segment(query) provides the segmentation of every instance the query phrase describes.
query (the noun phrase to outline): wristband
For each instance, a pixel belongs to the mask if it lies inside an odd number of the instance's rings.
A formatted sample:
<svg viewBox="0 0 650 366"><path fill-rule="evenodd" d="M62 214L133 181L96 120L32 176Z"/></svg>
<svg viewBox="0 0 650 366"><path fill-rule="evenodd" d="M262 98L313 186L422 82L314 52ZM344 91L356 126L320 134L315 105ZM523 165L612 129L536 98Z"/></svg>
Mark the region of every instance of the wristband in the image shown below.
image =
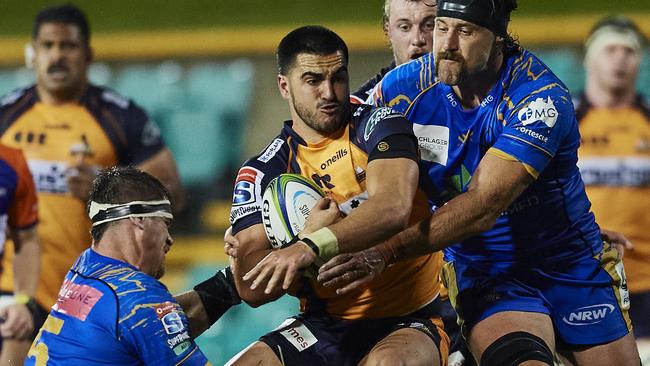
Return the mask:
<svg viewBox="0 0 650 366"><path fill-rule="evenodd" d="M219 271L212 277L194 286L194 288L201 300L208 317L210 325L214 324L223 314L233 306L239 304L241 300L238 294L235 286L234 277L229 267Z"/></svg>
<svg viewBox="0 0 650 366"><path fill-rule="evenodd" d="M325 227L325 228L320 229L315 232L305 236L301 241L311 248L314 253L323 261L327 261L335 256L339 253L339 247L337 238L329 228Z"/></svg>
<svg viewBox="0 0 650 366"><path fill-rule="evenodd" d="M30 301L31 297L25 294L15 294L14 296L14 300L16 304L28 304Z"/></svg>

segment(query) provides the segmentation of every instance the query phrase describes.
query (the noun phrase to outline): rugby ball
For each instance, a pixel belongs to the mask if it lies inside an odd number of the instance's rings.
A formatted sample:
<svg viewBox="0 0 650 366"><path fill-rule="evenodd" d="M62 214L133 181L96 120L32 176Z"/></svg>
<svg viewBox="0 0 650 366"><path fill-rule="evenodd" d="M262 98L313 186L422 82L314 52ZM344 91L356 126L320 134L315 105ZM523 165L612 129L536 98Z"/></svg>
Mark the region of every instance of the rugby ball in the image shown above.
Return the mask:
<svg viewBox="0 0 650 366"><path fill-rule="evenodd" d="M300 175L287 173L279 175L270 181L265 190L262 199L262 212L265 231L268 238L274 248L281 248L293 239L303 228L311 210L317 202L325 195L320 188L312 181Z"/></svg>

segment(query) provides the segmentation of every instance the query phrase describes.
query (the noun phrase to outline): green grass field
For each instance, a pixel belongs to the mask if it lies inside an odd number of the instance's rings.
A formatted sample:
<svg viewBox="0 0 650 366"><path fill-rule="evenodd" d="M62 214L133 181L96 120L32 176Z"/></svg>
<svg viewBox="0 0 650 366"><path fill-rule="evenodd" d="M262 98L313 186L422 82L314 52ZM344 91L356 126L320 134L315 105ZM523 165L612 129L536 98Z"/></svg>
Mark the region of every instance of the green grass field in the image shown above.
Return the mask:
<svg viewBox="0 0 650 366"><path fill-rule="evenodd" d="M88 0L83 2L76 1L88 14L92 24L93 31L98 33L140 30L171 29L189 29L211 27L238 27L266 25L300 25L310 23L357 22L379 22L383 0L333 0L325 1L303 0L178 0L169 1L159 0L114 0L110 1ZM547 15L576 15L625 12L630 13L650 13L650 1L630 0L546 0L540 1L520 0L517 14L522 16ZM9 0L1 3L3 20L0 24L0 35L24 35L30 33L32 18L42 7L52 3L52 1L38 0L25 1Z"/></svg>

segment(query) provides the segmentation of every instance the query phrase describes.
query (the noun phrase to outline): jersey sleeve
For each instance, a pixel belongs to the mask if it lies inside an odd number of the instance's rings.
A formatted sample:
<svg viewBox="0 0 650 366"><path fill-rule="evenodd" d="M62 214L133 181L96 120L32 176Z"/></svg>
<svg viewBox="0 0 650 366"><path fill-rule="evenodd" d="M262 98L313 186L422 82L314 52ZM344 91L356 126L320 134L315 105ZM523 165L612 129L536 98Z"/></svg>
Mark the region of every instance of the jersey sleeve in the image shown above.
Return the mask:
<svg viewBox="0 0 650 366"><path fill-rule="evenodd" d="M371 109L365 118L363 118L357 131L357 139L361 141L365 147L365 151L369 153L381 142L390 136L399 135L405 135L410 136L415 139L411 125L402 114L388 107L381 107Z"/></svg>
<svg viewBox="0 0 650 366"><path fill-rule="evenodd" d="M126 164L137 165L143 163L162 150L165 146L159 126L150 118L144 110L131 101L126 113L126 120L125 129L127 141L126 153L124 159L121 163Z"/></svg>
<svg viewBox="0 0 650 366"><path fill-rule="evenodd" d="M230 215L230 223L233 229L233 235L244 229L256 224L262 223L262 196L265 188L271 178L255 165L250 162L246 164L239 170L234 184L232 205Z"/></svg>
<svg viewBox="0 0 650 366"><path fill-rule="evenodd" d="M11 163L15 170L17 175L17 184L13 199L8 214L8 221L11 228L18 229L26 229L36 224L38 220L37 195L34 182L28 166L25 160L23 153L19 150L15 150L15 153Z"/></svg>
<svg viewBox="0 0 650 366"><path fill-rule="evenodd" d="M541 92L529 94L513 107L504 113L505 125L502 132L489 152L498 156L519 161L524 164L529 173L535 178L541 173L558 151L561 145L572 129L578 128L572 102L566 90L558 85L546 88L541 88Z"/></svg>
<svg viewBox="0 0 650 366"><path fill-rule="evenodd" d="M180 306L163 287L159 286L158 290L148 288L146 296L139 295L137 303L127 304L126 309L120 309L119 329L120 335L120 340L140 358L144 365L206 365L208 360L190 336L187 317Z"/></svg>
<svg viewBox="0 0 650 366"><path fill-rule="evenodd" d="M398 112L405 114L413 101L418 95L435 84L434 67L434 59L431 53L404 64L400 65L386 74L380 82L374 88L368 100L368 103L375 106L387 106Z"/></svg>

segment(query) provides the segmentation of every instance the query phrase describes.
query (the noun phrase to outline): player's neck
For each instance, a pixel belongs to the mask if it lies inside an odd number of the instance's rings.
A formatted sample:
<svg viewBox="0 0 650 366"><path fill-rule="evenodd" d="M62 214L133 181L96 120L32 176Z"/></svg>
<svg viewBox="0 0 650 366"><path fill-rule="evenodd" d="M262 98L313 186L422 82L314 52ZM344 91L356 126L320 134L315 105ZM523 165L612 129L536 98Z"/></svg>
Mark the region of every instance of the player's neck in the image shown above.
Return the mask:
<svg viewBox="0 0 650 366"><path fill-rule="evenodd" d="M129 232L119 227L122 223L115 223L113 227L107 229L98 242L93 241L92 248L94 251L103 256L131 264L131 265L136 266L135 260L138 256L137 250L138 246L136 245L134 235L129 234Z"/></svg>
<svg viewBox="0 0 650 366"><path fill-rule="evenodd" d="M498 52L494 57L490 59L486 68L466 78L452 88L463 108L468 109L472 109L479 106L487 96L498 80L499 78L504 58L502 52Z"/></svg>
<svg viewBox="0 0 650 366"><path fill-rule="evenodd" d="M51 92L45 89L46 88L39 84L38 83L36 87L39 98L42 103L50 105L59 105L76 102L80 100L83 93L86 89L87 84L84 83L81 87L71 91L63 91L56 93Z"/></svg>
<svg viewBox="0 0 650 366"><path fill-rule="evenodd" d="M634 106L636 98L636 89L633 87L622 90L610 90L597 86L596 83L588 82L586 86L585 93L587 99L591 105L597 108L608 108L612 109L623 108L628 108Z"/></svg>

